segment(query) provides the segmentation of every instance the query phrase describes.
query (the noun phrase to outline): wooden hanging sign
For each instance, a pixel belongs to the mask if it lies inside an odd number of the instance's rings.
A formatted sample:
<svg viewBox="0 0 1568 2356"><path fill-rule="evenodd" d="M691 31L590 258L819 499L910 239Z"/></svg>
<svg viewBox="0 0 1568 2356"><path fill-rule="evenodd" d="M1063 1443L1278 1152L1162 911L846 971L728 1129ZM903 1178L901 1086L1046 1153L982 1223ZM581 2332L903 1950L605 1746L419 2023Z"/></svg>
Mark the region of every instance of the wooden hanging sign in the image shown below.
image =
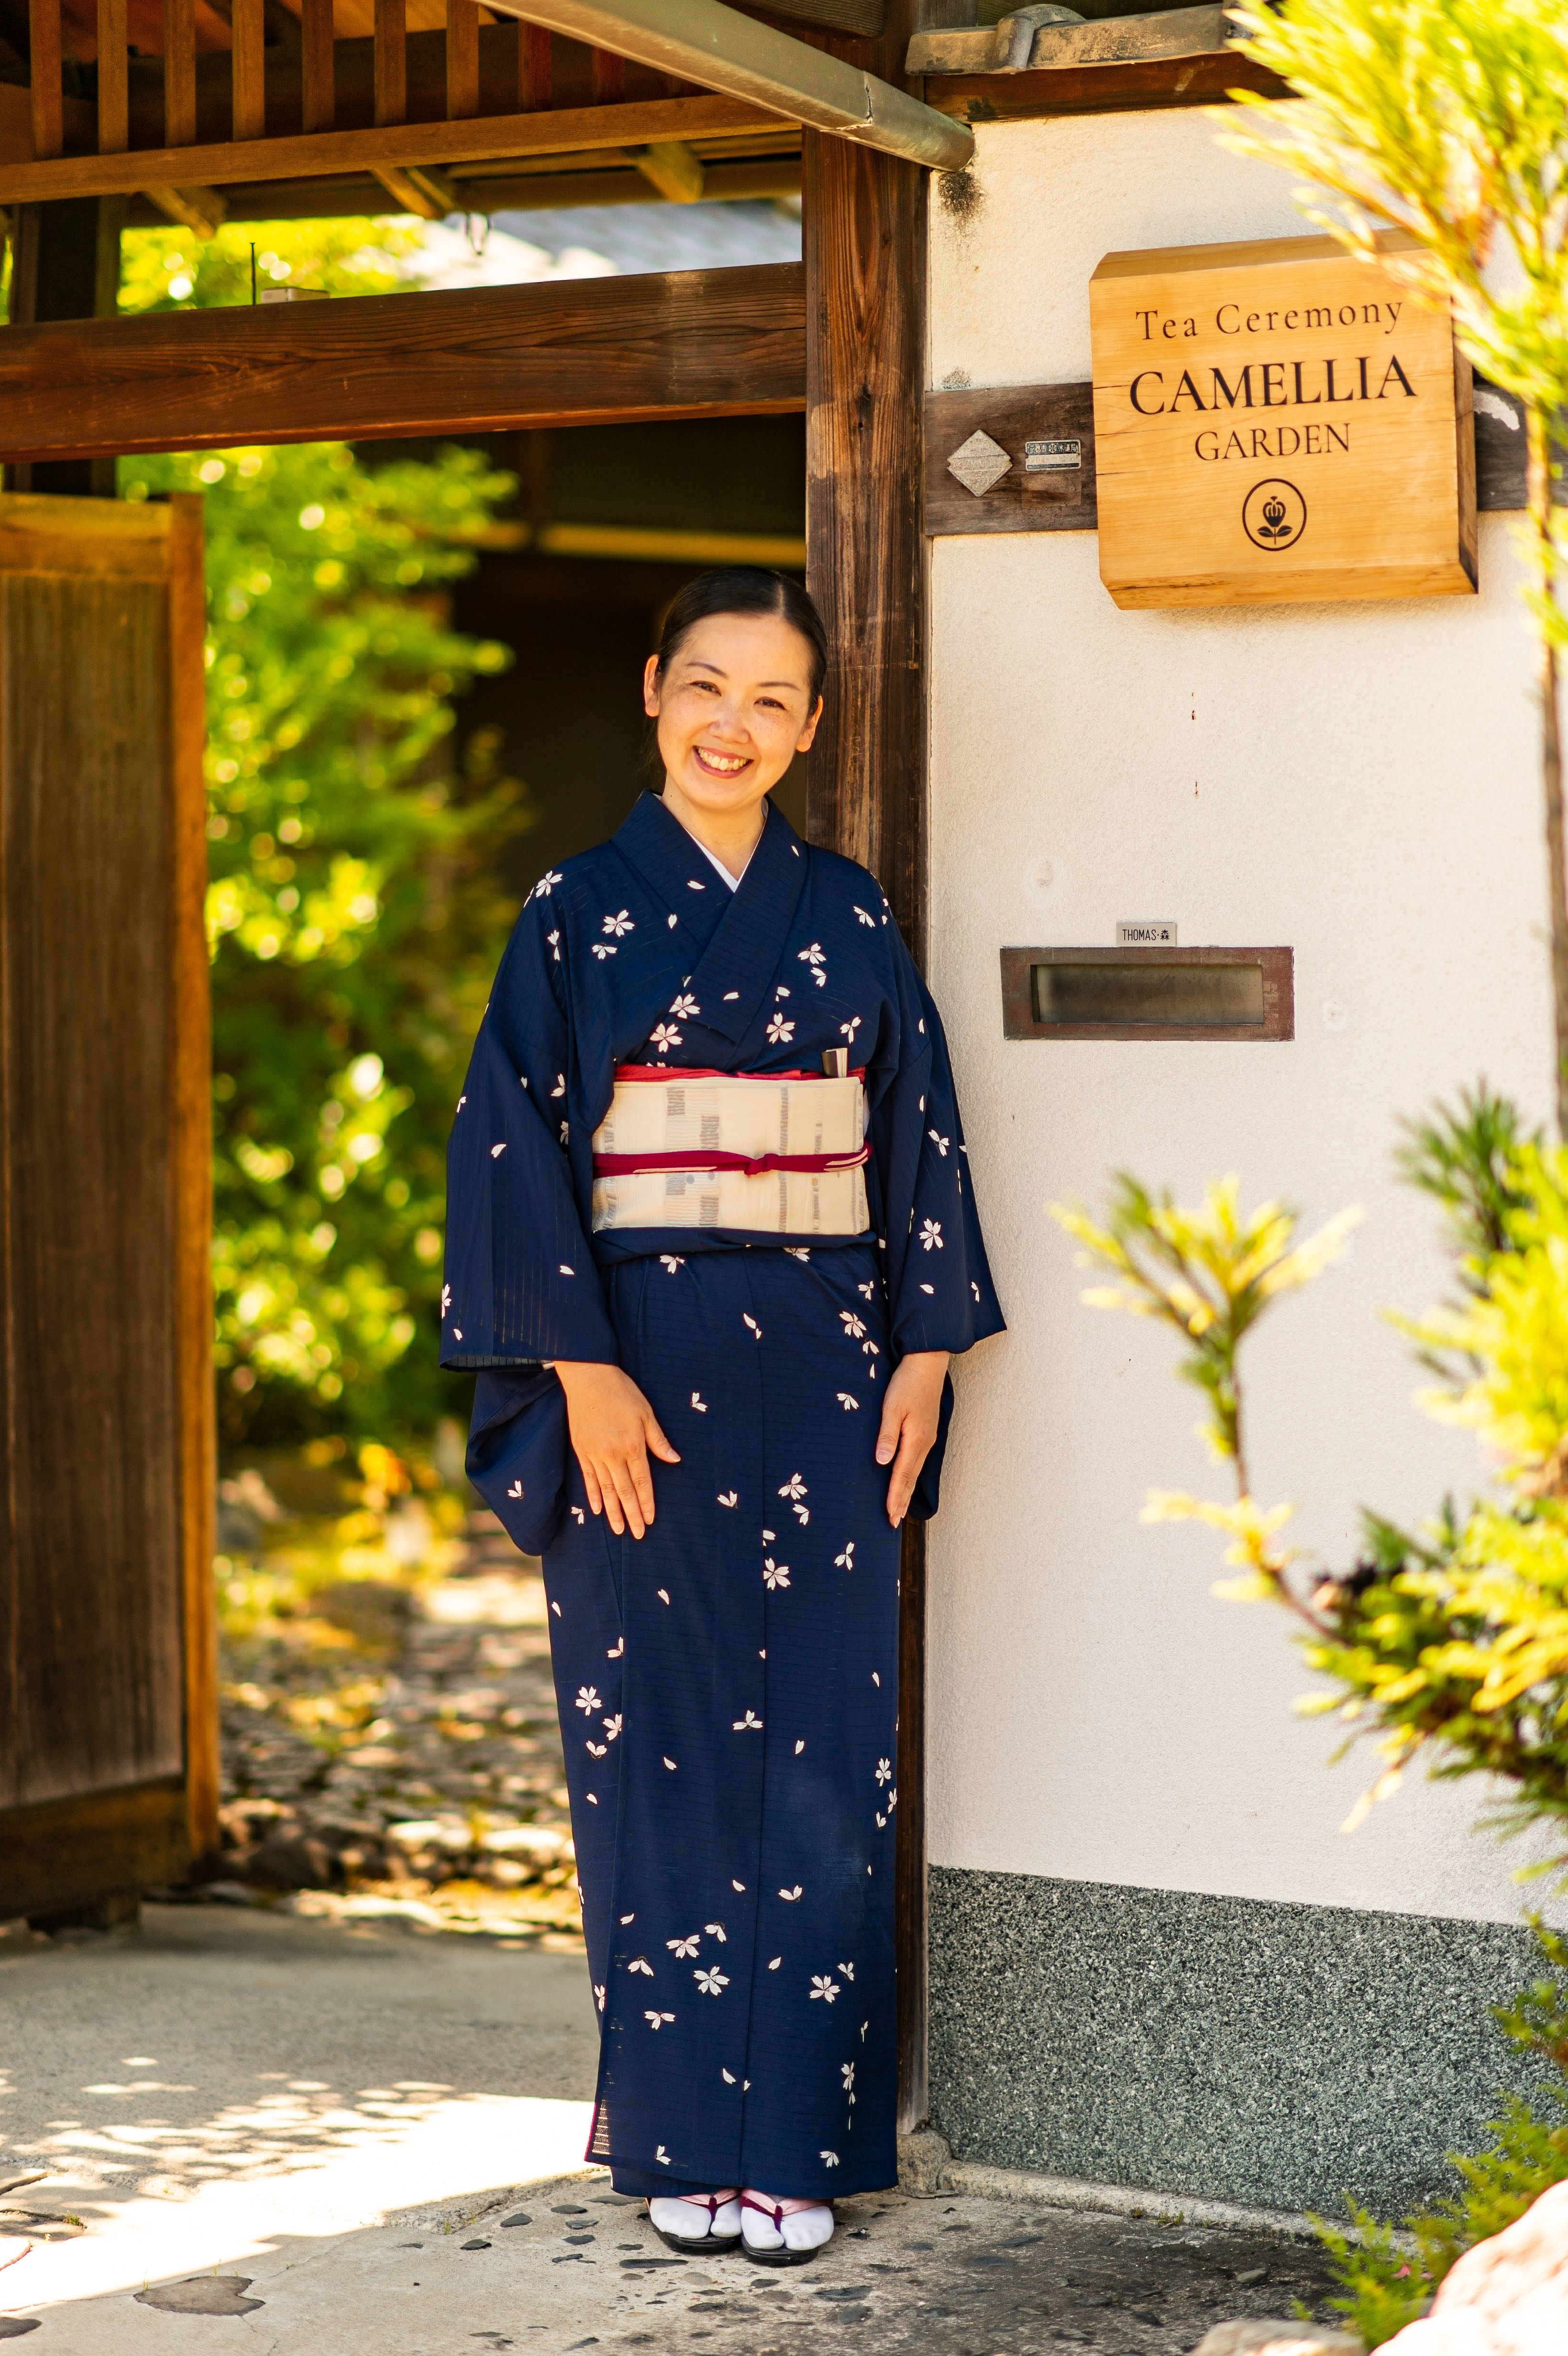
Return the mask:
<svg viewBox="0 0 1568 2356"><path fill-rule="evenodd" d="M1328 236L1108 254L1090 284L1101 578L1120 607L1147 607L1403 597L1473 593L1476 585L1475 466L1468 363L1458 359L1448 317L1420 304L1389 270L1355 260Z"/></svg>

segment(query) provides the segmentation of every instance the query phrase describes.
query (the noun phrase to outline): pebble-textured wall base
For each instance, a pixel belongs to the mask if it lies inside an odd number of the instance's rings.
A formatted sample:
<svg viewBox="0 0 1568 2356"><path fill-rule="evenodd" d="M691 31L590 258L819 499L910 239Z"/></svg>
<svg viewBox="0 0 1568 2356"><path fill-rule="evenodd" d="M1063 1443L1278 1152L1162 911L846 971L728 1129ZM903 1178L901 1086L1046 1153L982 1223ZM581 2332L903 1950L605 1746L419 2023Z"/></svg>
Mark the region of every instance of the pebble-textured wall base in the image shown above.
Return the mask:
<svg viewBox="0 0 1568 2356"><path fill-rule="evenodd" d="M959 2159L1286 2210L1340 2213L1343 2192L1385 2216L1457 2185L1444 2153L1477 2146L1502 2086L1526 2091L1531 2080L1488 2011L1538 1975L1540 1955L1528 1932L1493 1923L1305 1906L949 1868L931 1869L932 2120Z"/></svg>

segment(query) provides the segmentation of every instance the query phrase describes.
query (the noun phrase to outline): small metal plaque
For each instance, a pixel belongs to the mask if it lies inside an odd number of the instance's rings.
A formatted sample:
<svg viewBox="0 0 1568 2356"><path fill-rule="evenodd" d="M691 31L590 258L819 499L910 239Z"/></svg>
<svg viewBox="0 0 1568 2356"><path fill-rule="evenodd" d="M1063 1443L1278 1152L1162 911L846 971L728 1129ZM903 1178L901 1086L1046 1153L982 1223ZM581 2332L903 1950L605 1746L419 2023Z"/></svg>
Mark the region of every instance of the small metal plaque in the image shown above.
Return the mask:
<svg viewBox="0 0 1568 2356"><path fill-rule="evenodd" d="M1007 451L983 430L976 430L947 459L948 471L976 498L981 497L1010 471L1012 462Z"/></svg>
<svg viewBox="0 0 1568 2356"><path fill-rule="evenodd" d="M1083 444L1079 436L1025 440L1025 471L1029 473L1081 470L1083 461Z"/></svg>
<svg viewBox="0 0 1568 2356"><path fill-rule="evenodd" d="M1178 941L1178 926L1176 920L1118 920L1115 929L1115 939L1117 947L1175 947Z"/></svg>

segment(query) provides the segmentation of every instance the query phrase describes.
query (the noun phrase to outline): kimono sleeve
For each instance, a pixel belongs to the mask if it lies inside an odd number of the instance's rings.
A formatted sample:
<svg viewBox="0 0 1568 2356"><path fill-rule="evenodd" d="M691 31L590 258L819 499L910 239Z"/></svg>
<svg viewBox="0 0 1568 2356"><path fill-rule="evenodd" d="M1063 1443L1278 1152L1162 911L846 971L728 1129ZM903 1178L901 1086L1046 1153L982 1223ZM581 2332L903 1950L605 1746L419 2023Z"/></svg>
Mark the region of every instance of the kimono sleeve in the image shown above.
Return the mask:
<svg viewBox="0 0 1568 2356"><path fill-rule="evenodd" d="M938 1012L901 940L894 937L899 1052L897 1071L877 1110L873 1143L882 1168L891 1333L895 1357L928 1351L962 1352L1005 1327L987 1262L968 1166L948 1049Z"/></svg>
<svg viewBox="0 0 1568 2356"><path fill-rule="evenodd" d="M475 1045L449 1143L446 1277L443 1297L442 1365L456 1370L524 1366L556 1358L617 1364L619 1355L603 1293L574 1194L565 1144L565 1108L571 1063L570 976L558 956L561 936L546 900L536 898L526 906L506 952Z"/></svg>

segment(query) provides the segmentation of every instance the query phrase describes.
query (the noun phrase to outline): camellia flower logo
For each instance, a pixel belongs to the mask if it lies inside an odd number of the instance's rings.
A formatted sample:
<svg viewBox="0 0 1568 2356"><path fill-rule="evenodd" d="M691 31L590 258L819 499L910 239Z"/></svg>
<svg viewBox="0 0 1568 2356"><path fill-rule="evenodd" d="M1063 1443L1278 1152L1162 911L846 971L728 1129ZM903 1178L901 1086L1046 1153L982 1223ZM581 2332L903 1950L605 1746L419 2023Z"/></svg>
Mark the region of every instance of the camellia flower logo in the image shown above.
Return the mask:
<svg viewBox="0 0 1568 2356"><path fill-rule="evenodd" d="M1271 552L1296 545L1304 532L1307 518L1305 499L1294 485L1281 478L1270 478L1252 487L1243 502L1242 516L1243 528L1254 545Z"/></svg>

